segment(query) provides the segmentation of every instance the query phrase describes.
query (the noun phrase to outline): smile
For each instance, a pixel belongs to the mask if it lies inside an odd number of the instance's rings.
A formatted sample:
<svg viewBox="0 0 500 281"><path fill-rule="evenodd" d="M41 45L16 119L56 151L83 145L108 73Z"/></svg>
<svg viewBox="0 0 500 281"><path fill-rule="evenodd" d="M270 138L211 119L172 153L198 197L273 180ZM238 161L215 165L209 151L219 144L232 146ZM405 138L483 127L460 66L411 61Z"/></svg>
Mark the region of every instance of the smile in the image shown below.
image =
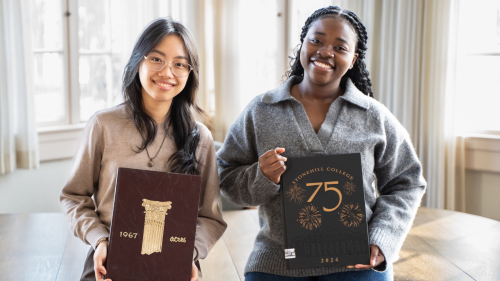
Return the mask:
<svg viewBox="0 0 500 281"><path fill-rule="evenodd" d="M173 88L174 86L174 85L166 83L162 83L154 81L154 84L158 86L161 90L169 90Z"/></svg>
<svg viewBox="0 0 500 281"><path fill-rule="evenodd" d="M316 61L312 62L317 66L322 67L320 68L332 69L332 66L331 66L327 64Z"/></svg>

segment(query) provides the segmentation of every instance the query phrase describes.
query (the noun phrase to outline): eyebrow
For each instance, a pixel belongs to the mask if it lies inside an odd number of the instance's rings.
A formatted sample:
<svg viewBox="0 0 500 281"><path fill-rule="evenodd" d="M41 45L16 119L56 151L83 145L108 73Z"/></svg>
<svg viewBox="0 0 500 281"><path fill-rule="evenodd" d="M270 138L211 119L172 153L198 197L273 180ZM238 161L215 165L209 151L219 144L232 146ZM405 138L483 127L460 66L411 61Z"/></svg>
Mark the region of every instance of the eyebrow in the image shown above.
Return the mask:
<svg viewBox="0 0 500 281"><path fill-rule="evenodd" d="M336 39L345 43L348 44L348 41L340 37L337 37Z"/></svg>
<svg viewBox="0 0 500 281"><path fill-rule="evenodd" d="M154 49L149 52L151 53L157 53L165 57L166 55L166 54L158 50ZM188 61L190 60L187 57L183 56L177 56L173 59L184 59Z"/></svg>
<svg viewBox="0 0 500 281"><path fill-rule="evenodd" d="M347 44L348 44L348 41L340 37L338 37L335 39L343 42ZM313 34L318 35L326 36L326 34L322 32L317 31Z"/></svg>
<svg viewBox="0 0 500 281"><path fill-rule="evenodd" d="M154 53L152 52L157 53L163 56L167 56L162 52L158 50L154 49L149 52Z"/></svg>

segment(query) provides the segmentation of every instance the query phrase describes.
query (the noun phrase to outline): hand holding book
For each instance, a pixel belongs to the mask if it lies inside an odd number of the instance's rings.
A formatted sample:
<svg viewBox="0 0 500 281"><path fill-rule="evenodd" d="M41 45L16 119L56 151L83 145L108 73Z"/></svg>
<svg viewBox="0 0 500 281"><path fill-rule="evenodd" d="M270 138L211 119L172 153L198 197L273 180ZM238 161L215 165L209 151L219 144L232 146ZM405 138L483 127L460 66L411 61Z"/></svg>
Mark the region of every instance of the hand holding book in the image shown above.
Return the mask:
<svg viewBox="0 0 500 281"><path fill-rule="evenodd" d="M370 265L360 264L359 264L352 266L345 266L348 268L367 269L371 269L381 264L385 259L384 255L383 255L378 246L371 244L370 247L371 254L370 261Z"/></svg>
<svg viewBox="0 0 500 281"><path fill-rule="evenodd" d="M192 272L190 281L198 281L198 269L195 264L193 260L192 265Z"/></svg>
<svg viewBox="0 0 500 281"><path fill-rule="evenodd" d="M107 273L105 268L103 264L105 263L107 255L107 250L108 242L103 240L100 244L99 242L97 247L94 253L94 271L96 276L96 280L99 281L111 281L111 279L103 279L103 276Z"/></svg>
<svg viewBox="0 0 500 281"><path fill-rule="evenodd" d="M287 158L280 155L286 149L278 147L273 150L270 150L266 152L259 157L259 165L260 169L263 173L267 177L272 181L277 184L279 184L281 176L286 169L285 163L287 160Z"/></svg>

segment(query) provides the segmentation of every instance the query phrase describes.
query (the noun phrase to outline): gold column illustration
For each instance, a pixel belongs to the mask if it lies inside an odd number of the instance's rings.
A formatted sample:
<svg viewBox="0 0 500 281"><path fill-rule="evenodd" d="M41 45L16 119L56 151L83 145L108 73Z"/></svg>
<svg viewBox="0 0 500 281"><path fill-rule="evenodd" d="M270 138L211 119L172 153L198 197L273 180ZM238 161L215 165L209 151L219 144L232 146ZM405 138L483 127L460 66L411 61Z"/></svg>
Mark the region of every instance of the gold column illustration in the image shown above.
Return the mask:
<svg viewBox="0 0 500 281"><path fill-rule="evenodd" d="M172 201L161 202L157 201L152 201L147 199L143 199L143 203L142 205L146 211L144 231L142 247L141 253L142 255L146 254L149 255L153 253L160 252L162 251L163 237L164 232L165 216L167 215L167 211L173 207L171 207Z"/></svg>

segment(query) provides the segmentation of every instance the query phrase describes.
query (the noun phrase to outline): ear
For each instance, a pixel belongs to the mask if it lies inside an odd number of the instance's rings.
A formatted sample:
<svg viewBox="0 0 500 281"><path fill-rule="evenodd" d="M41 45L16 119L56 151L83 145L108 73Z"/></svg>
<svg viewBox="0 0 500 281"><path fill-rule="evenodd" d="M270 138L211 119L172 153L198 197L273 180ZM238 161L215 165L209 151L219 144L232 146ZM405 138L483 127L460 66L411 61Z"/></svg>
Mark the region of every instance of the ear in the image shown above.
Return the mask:
<svg viewBox="0 0 500 281"><path fill-rule="evenodd" d="M353 57L353 59L349 68L350 69L352 69L358 57L358 53L355 53Z"/></svg>

